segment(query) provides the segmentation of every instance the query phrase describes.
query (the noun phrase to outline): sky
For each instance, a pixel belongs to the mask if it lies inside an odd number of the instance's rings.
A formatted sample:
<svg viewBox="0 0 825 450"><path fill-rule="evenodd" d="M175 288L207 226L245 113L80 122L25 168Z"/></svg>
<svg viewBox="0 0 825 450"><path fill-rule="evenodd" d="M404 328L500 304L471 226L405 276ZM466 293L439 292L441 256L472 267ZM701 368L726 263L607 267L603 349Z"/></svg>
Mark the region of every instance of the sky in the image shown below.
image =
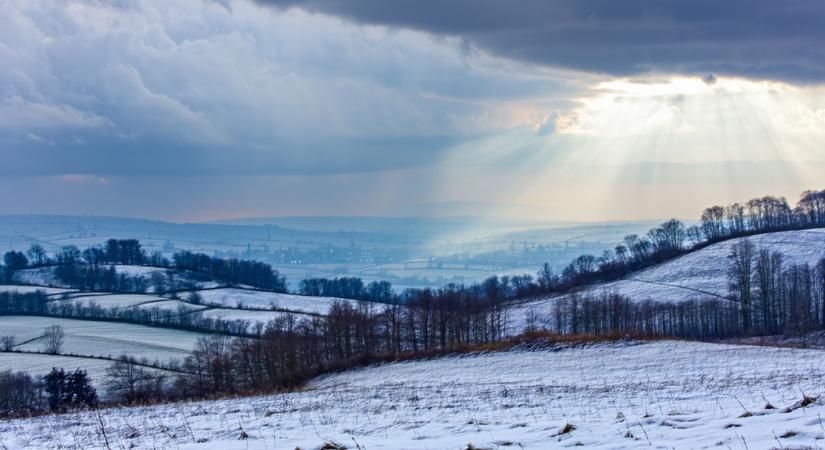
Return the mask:
<svg viewBox="0 0 825 450"><path fill-rule="evenodd" d="M531 0L353 0L345 2L330 0L0 0L0 214L89 214L187 221L294 215L446 216L473 215L591 221L698 217L703 207L770 194L787 196L792 203L801 191L825 187L825 3L818 1Z"/></svg>

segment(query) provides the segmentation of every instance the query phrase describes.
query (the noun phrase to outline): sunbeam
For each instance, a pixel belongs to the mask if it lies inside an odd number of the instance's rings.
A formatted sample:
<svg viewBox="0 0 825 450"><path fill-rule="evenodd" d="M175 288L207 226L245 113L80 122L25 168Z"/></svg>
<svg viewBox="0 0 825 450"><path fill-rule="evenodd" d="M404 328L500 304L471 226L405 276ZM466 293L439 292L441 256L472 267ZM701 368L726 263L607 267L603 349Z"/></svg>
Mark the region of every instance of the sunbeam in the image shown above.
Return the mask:
<svg viewBox="0 0 825 450"><path fill-rule="evenodd" d="M825 89L815 86L797 86L771 81L757 81L725 77L668 77L605 80L588 89L571 110L554 114L554 132L549 134L524 126L455 147L443 160L442 191L456 193L455 175L461 167L463 191L477 201L498 201L508 197L514 204L531 205L530 217L550 219L565 210L565 218L584 220L606 220L624 217L662 218L667 216L694 217L698 208L712 198L725 200L763 194L768 190L792 196L818 181L815 170L825 165L820 143L825 142ZM508 211L492 207L489 215L510 215ZM690 198L674 204L668 200L688 193Z"/></svg>

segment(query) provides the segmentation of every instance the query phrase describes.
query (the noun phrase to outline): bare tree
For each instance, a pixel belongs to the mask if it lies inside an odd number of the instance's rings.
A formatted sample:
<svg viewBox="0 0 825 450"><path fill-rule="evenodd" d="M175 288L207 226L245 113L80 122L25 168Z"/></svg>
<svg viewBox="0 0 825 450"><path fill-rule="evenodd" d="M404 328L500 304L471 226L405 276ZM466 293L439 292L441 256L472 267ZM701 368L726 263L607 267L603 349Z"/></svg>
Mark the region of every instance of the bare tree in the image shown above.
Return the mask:
<svg viewBox="0 0 825 450"><path fill-rule="evenodd" d="M52 325L45 329L43 338L45 352L51 354L57 354L61 352L64 342L65 333L60 325Z"/></svg>
<svg viewBox="0 0 825 450"><path fill-rule="evenodd" d="M0 347L2 347L3 351L12 351L16 344L16 340L15 336L11 335L5 335L0 338Z"/></svg>
<svg viewBox="0 0 825 450"><path fill-rule="evenodd" d="M733 298L739 301L741 308L743 330L748 331L751 327L751 319L752 315L751 304L751 283L753 271L754 247L753 243L746 239L742 239L732 245L729 257L731 264L729 271L730 289Z"/></svg>
<svg viewBox="0 0 825 450"><path fill-rule="evenodd" d="M767 249L760 249L756 258L755 279L760 305L760 319L762 331L773 333L780 331L780 324L784 321L785 313L781 300L781 279L783 262L781 253L772 252Z"/></svg>
<svg viewBox="0 0 825 450"><path fill-rule="evenodd" d="M721 206L713 206L704 210L701 217L702 225L702 229L706 237L711 240L721 238L726 233L725 224L725 208Z"/></svg>
<svg viewBox="0 0 825 450"><path fill-rule="evenodd" d="M36 244L32 244L27 253L28 258L32 265L37 266L42 266L48 262L48 257L46 252L44 248L40 245L35 243Z"/></svg>
<svg viewBox="0 0 825 450"><path fill-rule="evenodd" d="M126 355L122 355L116 362L106 369L106 379L105 384L109 394L126 402L131 403L146 398L148 398L157 393L153 391L154 385L154 378L152 374L144 368L138 365Z"/></svg>
<svg viewBox="0 0 825 450"><path fill-rule="evenodd" d="M818 292L819 302L821 309L821 313L822 327L825 328L825 257L818 262L816 269L816 277L818 288Z"/></svg>

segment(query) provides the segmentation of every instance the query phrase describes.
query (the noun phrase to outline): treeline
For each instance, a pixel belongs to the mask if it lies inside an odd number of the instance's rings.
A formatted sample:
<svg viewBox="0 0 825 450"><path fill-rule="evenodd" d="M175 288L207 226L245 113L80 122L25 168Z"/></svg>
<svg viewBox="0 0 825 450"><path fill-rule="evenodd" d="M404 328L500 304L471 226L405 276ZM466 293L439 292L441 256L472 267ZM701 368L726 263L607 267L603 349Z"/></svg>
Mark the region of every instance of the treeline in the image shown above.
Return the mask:
<svg viewBox="0 0 825 450"><path fill-rule="evenodd" d="M191 374L184 377L187 395L210 395L216 393L264 392L295 386L317 374L405 354L434 354L440 352L461 350L469 346L498 342L506 337L507 311L498 300L455 286L437 290L428 290L426 295L406 304L378 307L374 303L342 301L335 302L326 316L309 319L288 315L271 322L258 338L231 338L224 336L211 336L200 339L191 357L187 358L182 367Z"/></svg>
<svg viewBox="0 0 825 450"><path fill-rule="evenodd" d="M226 320L202 316L201 308L190 307L182 305L175 309L152 307L137 308L133 307L103 307L92 301L82 303L71 300L52 300L41 291L30 293L0 292L0 315L27 315L100 321L121 322L148 326L236 336L254 336L260 333L259 325L249 320Z"/></svg>
<svg viewBox="0 0 825 450"><path fill-rule="evenodd" d="M698 225L687 226L679 220L671 219L652 229L644 237L634 234L626 236L621 243L599 256L581 255L565 267L560 274L553 274L546 265L539 273L538 288L547 293L566 292L597 282L611 281L689 252L697 250L724 240L762 233L793 230L825 226L825 191L803 191L795 207L791 207L785 198L767 196L725 206L714 206L704 209Z"/></svg>
<svg viewBox="0 0 825 450"><path fill-rule="evenodd" d="M745 334L776 334L780 333L802 335L809 331L817 329L825 329L825 258L812 267L807 264L786 265L782 253L763 248L759 249L747 239L742 239L733 245L730 256L729 283L730 297L739 307L739 317L737 321Z"/></svg>
<svg viewBox="0 0 825 450"><path fill-rule="evenodd" d="M324 278L313 278L302 280L299 285L298 290L298 294L309 296L317 296L343 298L357 300L365 300L383 303L392 303L396 298L391 283L384 281L375 281L365 285L362 279L355 277L343 277L330 279Z"/></svg>
<svg viewBox="0 0 825 450"><path fill-rule="evenodd" d="M276 292L286 292L286 280L268 264L256 261L247 260L214 258L205 254L186 251L181 251L174 254L172 259L174 268L180 270L186 270L208 275L215 279L221 280L234 285L241 284Z"/></svg>
<svg viewBox="0 0 825 450"><path fill-rule="evenodd" d="M48 412L63 412L97 406L98 396L85 370L79 369L68 372L62 369L54 368L49 373L41 377L33 377L23 372L13 372L9 370L0 372L0 416L4 418Z"/></svg>
<svg viewBox="0 0 825 450"><path fill-rule="evenodd" d="M34 243L26 252L12 251L5 253L1 270L5 282L12 282L14 272L28 268L53 267L55 277L64 285L78 289L103 291L145 293L150 287L159 294L194 288L197 281L217 280L228 285L248 285L256 288L277 292L286 292L286 279L268 264L256 261L214 258L204 254L181 251L174 254L171 261L158 252L148 255L137 239L111 239L101 246L94 246L81 250L75 246L65 246L53 256L49 256L42 246ZM148 277L118 273L114 265L134 265L170 269L162 273L156 272ZM191 279L183 279L173 271L188 271Z"/></svg>
<svg viewBox="0 0 825 450"><path fill-rule="evenodd" d="M729 295L725 298L712 298L674 303L651 301L638 301L610 292L593 295L573 294L555 299L550 317L540 317L534 313L528 313L527 330L534 330L548 325L558 334L586 334L601 335L624 334L701 339L717 339L734 337L782 334L801 337L814 330L825 330L825 257L813 267L806 265L786 265L782 253L766 249L758 249L748 239L742 239L733 245L728 260Z"/></svg>
<svg viewBox="0 0 825 450"><path fill-rule="evenodd" d="M533 331L547 329L559 334L588 334L597 336L612 335L627 335L649 337L670 337L694 339L722 339L741 335L742 329L737 321L739 308L736 303L722 299L693 300L675 303L648 300L638 301L612 292L602 292L598 294L573 294L558 298L553 302L550 314L543 317L532 311L527 311L526 330Z"/></svg>

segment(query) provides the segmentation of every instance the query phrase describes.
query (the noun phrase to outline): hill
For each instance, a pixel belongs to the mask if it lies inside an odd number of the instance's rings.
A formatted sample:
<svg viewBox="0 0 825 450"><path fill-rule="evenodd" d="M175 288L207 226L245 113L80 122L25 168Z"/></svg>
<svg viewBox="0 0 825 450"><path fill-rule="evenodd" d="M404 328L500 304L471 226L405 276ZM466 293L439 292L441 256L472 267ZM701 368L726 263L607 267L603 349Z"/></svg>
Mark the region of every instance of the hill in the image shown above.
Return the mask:
<svg viewBox="0 0 825 450"><path fill-rule="evenodd" d="M157 361L164 364L174 360L181 360L190 354L195 347L197 339L205 335L199 333L143 326L124 323L27 316L0 316L0 329L4 335L15 336L17 344L14 349L18 351L35 352L43 351L43 331L46 327L54 325L61 326L65 334L65 340L61 354L65 355L116 358L124 354L139 359L145 358L150 361ZM16 367L18 371L27 367Z"/></svg>
<svg viewBox="0 0 825 450"><path fill-rule="evenodd" d="M649 300L657 302L676 303L692 300L727 298L729 286L728 274L730 249L737 243L747 238L758 249L765 249L783 254L784 266L807 264L814 267L825 255L825 229L802 230L768 233L723 241L638 272L633 273L617 281L596 284L578 291L582 295L606 292L616 293L636 302ZM540 322L547 325L552 314L553 302L563 295L548 297L526 302L511 309L512 327L519 329L523 328L525 314L536 314Z"/></svg>
<svg viewBox="0 0 825 450"><path fill-rule="evenodd" d="M813 398L825 392L822 351L665 341L566 345L395 363L339 373L316 379L302 392L256 397L100 410L100 419L92 412L0 422L0 442L10 448L186 448L201 449L294 448L366 448L370 449L561 448L578 446L597 449L650 447L665 448L800 448L817 445L822 436L820 415L825 414L825 406L819 400L798 408L803 392Z"/></svg>

